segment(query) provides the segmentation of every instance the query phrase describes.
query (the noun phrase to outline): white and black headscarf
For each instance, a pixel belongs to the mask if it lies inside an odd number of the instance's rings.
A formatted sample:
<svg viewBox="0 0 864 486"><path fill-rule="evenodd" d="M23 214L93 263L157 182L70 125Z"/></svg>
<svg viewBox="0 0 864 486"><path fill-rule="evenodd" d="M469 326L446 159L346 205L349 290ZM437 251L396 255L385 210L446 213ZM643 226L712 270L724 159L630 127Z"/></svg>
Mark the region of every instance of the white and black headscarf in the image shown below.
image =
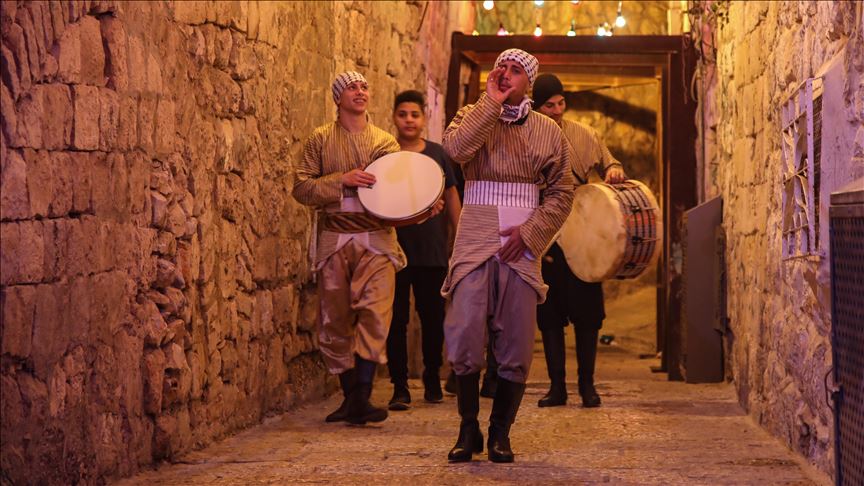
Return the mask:
<svg viewBox="0 0 864 486"><path fill-rule="evenodd" d="M534 84L539 68L539 62L536 57L520 49L512 48L504 51L499 55L495 62L495 67L499 67L504 61L513 61L518 63L522 67L529 79L529 88ZM526 95L518 105L503 104L503 110L500 116L500 120L506 123L513 123L523 118L528 115L532 108L532 100Z"/></svg>
<svg viewBox="0 0 864 486"><path fill-rule="evenodd" d="M366 78L360 73L353 71L346 71L336 76L331 88L334 103L339 104L344 89L352 83L358 81L368 85Z"/></svg>

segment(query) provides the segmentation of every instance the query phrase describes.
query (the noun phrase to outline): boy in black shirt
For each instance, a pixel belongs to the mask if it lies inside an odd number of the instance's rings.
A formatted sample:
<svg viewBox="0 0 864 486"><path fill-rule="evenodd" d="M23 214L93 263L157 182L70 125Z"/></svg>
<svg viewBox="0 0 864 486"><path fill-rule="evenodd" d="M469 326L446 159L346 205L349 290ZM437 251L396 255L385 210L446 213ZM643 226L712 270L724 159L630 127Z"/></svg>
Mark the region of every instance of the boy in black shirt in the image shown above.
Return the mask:
<svg viewBox="0 0 864 486"><path fill-rule="evenodd" d="M398 132L397 140L402 150L422 153L437 161L445 173L445 211L421 224L397 228L398 240L407 257L408 266L397 273L393 315L387 342L388 367L394 388L393 396L389 403L390 410L407 410L411 401L407 379L407 328L410 312L410 291L413 286L416 307L420 318L424 369L423 377L425 401L437 403L443 400L438 369L442 364L444 304L440 290L447 273L449 246L457 226L461 209L452 162L439 144L421 138L426 123L424 98L421 92L410 90L398 94L394 103L393 120Z"/></svg>

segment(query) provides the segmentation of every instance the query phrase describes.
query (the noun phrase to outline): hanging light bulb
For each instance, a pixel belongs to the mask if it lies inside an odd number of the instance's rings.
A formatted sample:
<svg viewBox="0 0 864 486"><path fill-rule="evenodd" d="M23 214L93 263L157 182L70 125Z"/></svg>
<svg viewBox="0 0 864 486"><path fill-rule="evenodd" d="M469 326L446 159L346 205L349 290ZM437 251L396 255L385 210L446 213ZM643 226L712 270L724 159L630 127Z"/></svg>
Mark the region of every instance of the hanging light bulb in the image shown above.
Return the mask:
<svg viewBox="0 0 864 486"><path fill-rule="evenodd" d="M484 0L483 4L483 8L488 11L493 9L494 7L494 1L492 0Z"/></svg>
<svg viewBox="0 0 864 486"><path fill-rule="evenodd" d="M575 19L572 19L570 25L570 30L565 34L569 37L573 37L576 36L575 23Z"/></svg>
<svg viewBox="0 0 864 486"><path fill-rule="evenodd" d="M542 36L543 31L540 24L541 23L537 23L535 28L534 31L534 36L538 37L541 36Z"/></svg>
<svg viewBox="0 0 864 486"><path fill-rule="evenodd" d="M571 0L571 3L574 5L578 5L580 4L580 0Z"/></svg>
<svg viewBox="0 0 864 486"><path fill-rule="evenodd" d="M626 25L626 21L622 14L622 5L623 1L619 1L618 6L617 12L617 16L615 22L615 26L620 28L625 26Z"/></svg>
<svg viewBox="0 0 864 486"><path fill-rule="evenodd" d="M497 32L497 35L500 36L505 36L509 34L507 30L504 28L503 23L499 23L499 28Z"/></svg>
<svg viewBox="0 0 864 486"><path fill-rule="evenodd" d="M472 35L473 36L478 36L480 35L478 31L477 30L473 30Z"/></svg>
<svg viewBox="0 0 864 486"><path fill-rule="evenodd" d="M540 7L542 7L544 4L544 0L535 0L534 2L535 6Z"/></svg>
<svg viewBox="0 0 864 486"><path fill-rule="evenodd" d="M608 22L604 22L603 24L599 25L597 32L598 37L599 36L611 36L613 35L612 28Z"/></svg>

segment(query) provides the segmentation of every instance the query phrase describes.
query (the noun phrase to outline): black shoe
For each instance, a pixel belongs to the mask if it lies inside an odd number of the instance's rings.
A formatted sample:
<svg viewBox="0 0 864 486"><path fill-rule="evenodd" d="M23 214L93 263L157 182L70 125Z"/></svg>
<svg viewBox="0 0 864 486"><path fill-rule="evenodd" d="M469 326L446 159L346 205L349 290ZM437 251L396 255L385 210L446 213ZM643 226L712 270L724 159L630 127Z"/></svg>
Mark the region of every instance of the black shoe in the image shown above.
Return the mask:
<svg viewBox="0 0 864 486"><path fill-rule="evenodd" d="M330 414L326 416L325 421L329 423L336 422L345 421L348 415L349 401L348 397L355 384L355 373L353 368L344 372L339 375L340 384L343 394L343 400L339 408Z"/></svg>
<svg viewBox="0 0 864 486"><path fill-rule="evenodd" d="M435 371L424 372L423 380L425 389L424 396L425 401L432 403L439 403L443 402L443 393L441 387L439 373L435 369Z"/></svg>
<svg viewBox="0 0 864 486"><path fill-rule="evenodd" d="M451 370L445 383L444 389L448 394L455 395L457 394L457 388L456 377L455 373Z"/></svg>
<svg viewBox="0 0 864 486"><path fill-rule="evenodd" d="M393 395L389 402L388 406L389 410L396 411L404 411L410 408L411 399L409 389L404 385L394 385L394 390Z"/></svg>
<svg viewBox="0 0 864 486"><path fill-rule="evenodd" d="M486 398L495 398L498 385L497 369L495 372L491 372L487 371L484 375L482 386L480 390L480 396Z"/></svg>
<svg viewBox="0 0 864 486"><path fill-rule="evenodd" d="M582 404L584 408L595 408L601 406L601 399L597 393L593 383L589 383L585 384L580 383L579 388L579 392L582 400Z"/></svg>
<svg viewBox="0 0 864 486"><path fill-rule="evenodd" d="M477 418L479 411L479 373L480 372L456 377L457 389L457 405L461 420L459 436L456 443L448 454L448 461L453 462L466 462L471 460L473 454L483 452L483 439Z"/></svg>
<svg viewBox="0 0 864 486"><path fill-rule="evenodd" d="M490 461L498 463L508 463L514 461L514 455L510 445L509 434L510 428L514 421L525 390L525 384L517 383L498 377L498 384L490 418L489 436L487 446L488 457Z"/></svg>
<svg viewBox="0 0 864 486"><path fill-rule="evenodd" d="M538 407L553 407L566 405L568 396L565 381L561 381L553 380L549 390L545 396L538 401Z"/></svg>

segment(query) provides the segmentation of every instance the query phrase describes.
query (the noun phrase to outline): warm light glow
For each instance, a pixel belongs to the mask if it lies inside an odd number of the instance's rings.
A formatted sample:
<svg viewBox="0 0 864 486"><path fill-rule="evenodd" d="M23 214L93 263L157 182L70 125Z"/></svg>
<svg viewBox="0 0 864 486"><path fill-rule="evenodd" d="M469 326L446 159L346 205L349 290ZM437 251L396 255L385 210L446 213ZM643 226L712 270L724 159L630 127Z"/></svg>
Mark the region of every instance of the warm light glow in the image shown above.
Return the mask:
<svg viewBox="0 0 864 486"><path fill-rule="evenodd" d="M544 0L535 0L534 2L535 6L540 7L542 7L544 3Z"/></svg>
<svg viewBox="0 0 864 486"><path fill-rule="evenodd" d="M566 35L569 37L573 37L576 36L575 25L575 19L573 19L572 21L571 19L570 29L567 33Z"/></svg>
<svg viewBox="0 0 864 486"><path fill-rule="evenodd" d="M538 37L541 36L542 36L543 31L539 23L538 23L535 28L534 31L534 36Z"/></svg>
<svg viewBox="0 0 864 486"><path fill-rule="evenodd" d="M493 9L494 7L494 1L492 0L484 0L483 4L483 8L488 11Z"/></svg>
<svg viewBox="0 0 864 486"><path fill-rule="evenodd" d="M626 21L624 17L622 17L624 16L619 14L616 19L615 22L615 26L621 28L619 27L623 27L626 25Z"/></svg>
<svg viewBox="0 0 864 486"><path fill-rule="evenodd" d="M478 36L480 35L478 31L477 30L473 30L472 35L474 36Z"/></svg>
<svg viewBox="0 0 864 486"><path fill-rule="evenodd" d="M609 24L608 22L605 22L599 26L597 31L597 35L600 36L612 36L613 34L612 28Z"/></svg>
<svg viewBox="0 0 864 486"><path fill-rule="evenodd" d="M574 5L578 5L580 2L580 0L571 0L571 3Z"/></svg>
<svg viewBox="0 0 864 486"><path fill-rule="evenodd" d="M497 35L500 36L504 36L509 35L508 31L504 28L503 23L499 23L499 28L497 32Z"/></svg>

